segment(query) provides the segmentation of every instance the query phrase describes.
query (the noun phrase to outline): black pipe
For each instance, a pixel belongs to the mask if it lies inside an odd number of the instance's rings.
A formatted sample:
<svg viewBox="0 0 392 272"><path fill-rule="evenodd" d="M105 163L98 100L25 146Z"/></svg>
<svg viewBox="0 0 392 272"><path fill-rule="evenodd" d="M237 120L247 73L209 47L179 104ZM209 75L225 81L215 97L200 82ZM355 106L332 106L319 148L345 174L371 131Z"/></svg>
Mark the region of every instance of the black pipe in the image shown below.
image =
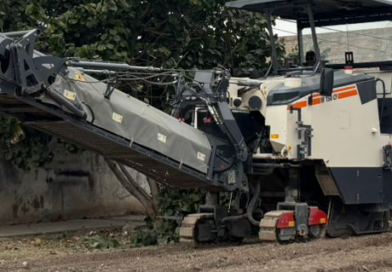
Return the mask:
<svg viewBox="0 0 392 272"><path fill-rule="evenodd" d="M380 111L380 118L379 116L380 120L380 126L381 128L381 124L384 114L385 107L386 91L386 87L385 82L381 79L379 78L376 80L376 85L377 83L377 82L381 82L383 87L383 92L382 105Z"/></svg>
<svg viewBox="0 0 392 272"><path fill-rule="evenodd" d="M229 216L222 219L221 222L224 223L231 222L247 218L247 214L246 213L244 214L233 216Z"/></svg>
<svg viewBox="0 0 392 272"><path fill-rule="evenodd" d="M253 216L255 205L260 195L260 189L261 185L260 182L257 182L256 187L252 186L251 187L254 194L247 208L247 212L243 214L234 216L229 216L222 219L221 222L223 223L235 221L247 218L252 225L259 226L260 222L254 219Z"/></svg>
<svg viewBox="0 0 392 272"><path fill-rule="evenodd" d="M78 117L86 119L87 115L84 110L79 109L79 108L63 96L49 88L48 90L47 88L47 93L54 101L63 106L69 110Z"/></svg>
<svg viewBox="0 0 392 272"><path fill-rule="evenodd" d="M251 189L253 186L253 191L254 193L252 198L248 206L247 211L247 217L251 224L257 226L259 226L260 222L254 219L253 216L254 208L257 201L260 195L260 192L261 186L260 182L257 182L255 188L250 182Z"/></svg>
<svg viewBox="0 0 392 272"><path fill-rule="evenodd" d="M221 222L224 223L231 222L247 218L251 224L255 226L259 226L260 222L254 219L253 217L253 213L255 208L256 202L260 195L260 183L259 181L256 185L256 189L254 186L251 186L253 193L254 191L253 196L249 203L246 213L238 215L229 216L222 219Z"/></svg>

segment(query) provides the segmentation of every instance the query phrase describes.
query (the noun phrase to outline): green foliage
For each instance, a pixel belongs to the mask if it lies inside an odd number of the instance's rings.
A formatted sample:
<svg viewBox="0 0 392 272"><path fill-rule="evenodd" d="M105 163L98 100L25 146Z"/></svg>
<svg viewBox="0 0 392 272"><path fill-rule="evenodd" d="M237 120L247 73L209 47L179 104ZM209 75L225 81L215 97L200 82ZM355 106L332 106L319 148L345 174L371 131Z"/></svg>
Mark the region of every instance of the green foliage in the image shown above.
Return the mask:
<svg viewBox="0 0 392 272"><path fill-rule="evenodd" d="M158 244L157 235L155 231L153 230L143 231L139 230L132 236L132 240L131 240L133 248L134 247L138 247L155 245Z"/></svg>
<svg viewBox="0 0 392 272"><path fill-rule="evenodd" d="M183 217L191 213L197 212L197 209L200 204L204 203L205 197L205 192L196 190L179 190L171 188L162 188L159 195L159 201L158 203L160 216L153 222L147 222L150 228L147 230L139 230L132 237L131 241L132 245L136 247L160 244L176 243L179 242L179 228Z"/></svg>
<svg viewBox="0 0 392 272"><path fill-rule="evenodd" d="M66 141L59 139L56 141L63 146L67 152L71 153L72 154L79 154L85 151L86 150L82 148Z"/></svg>
<svg viewBox="0 0 392 272"><path fill-rule="evenodd" d="M98 250L114 248L118 248L120 245L119 241L113 238L104 237L102 236L96 235L94 236L89 236L83 237L82 242L86 247L87 248L91 250Z"/></svg>
<svg viewBox="0 0 392 272"><path fill-rule="evenodd" d="M42 167L53 160L53 152L47 147L51 140L51 137L45 134L35 132L35 131L28 129L21 130L21 125L15 118L0 117L0 141L5 152L5 157L21 169L28 170L33 168Z"/></svg>
<svg viewBox="0 0 392 272"><path fill-rule="evenodd" d="M164 216L180 216L186 214L193 213L197 211L198 204L204 201L205 197L205 193L197 190L194 191L190 190L179 190L169 188L171 189L165 189L160 192L159 199L159 209L164 212Z"/></svg>
<svg viewBox="0 0 392 272"><path fill-rule="evenodd" d="M262 15L244 11L224 9L224 5L228 0L164 0L139 1L111 0L75 0L71 1L37 0L27 2L7 0L4 4L11 12L6 14L0 14L3 18L3 29L36 27L42 25L46 26L41 45L42 49L63 57L79 57L89 59L99 59L126 62L136 65L149 65L172 68L213 68L218 66L231 68L235 75L242 75L249 74L250 70L255 69L262 70L266 68L265 57L270 55L269 51L267 35L265 31L265 21Z"/></svg>
<svg viewBox="0 0 392 272"><path fill-rule="evenodd" d="M27 171L39 167L43 167L52 161L54 154L50 148L50 144L53 140L52 136L46 134L40 133L36 131L22 126L20 122L14 118L0 116L0 143L2 148L5 152L5 158L10 161L19 168ZM83 149L76 146L65 141L57 140L59 144L63 145L67 151L73 154L77 154L83 152Z"/></svg>
<svg viewBox="0 0 392 272"><path fill-rule="evenodd" d="M198 206L204 202L205 196L205 192L193 190L178 190L171 188L162 188L159 195L159 201L158 203L160 216L153 222L147 222L150 229L144 230L139 230L132 236L131 243L134 247L148 246L152 245L161 244L175 243L179 242L179 229L182 218L188 214L197 212Z"/></svg>
<svg viewBox="0 0 392 272"><path fill-rule="evenodd" d="M205 192L196 190L178 190L170 188L166 188L161 191L159 197L159 210L163 218L154 222L154 229L157 234L158 240L162 243L179 242L179 229L182 218L188 214L197 212L197 209L200 204L204 203L205 197Z"/></svg>

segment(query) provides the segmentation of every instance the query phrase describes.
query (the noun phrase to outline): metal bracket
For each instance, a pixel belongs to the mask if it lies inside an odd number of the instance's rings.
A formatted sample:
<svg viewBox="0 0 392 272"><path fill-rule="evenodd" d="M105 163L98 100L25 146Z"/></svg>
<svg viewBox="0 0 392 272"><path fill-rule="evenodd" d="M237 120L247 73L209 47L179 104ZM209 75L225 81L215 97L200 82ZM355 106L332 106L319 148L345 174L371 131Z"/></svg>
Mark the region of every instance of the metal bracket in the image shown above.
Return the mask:
<svg viewBox="0 0 392 272"><path fill-rule="evenodd" d="M309 207L307 203L287 202L279 202L277 206L277 210L290 210L294 211L295 221L295 225L297 234L302 237L306 237L308 234L308 225L309 211Z"/></svg>
<svg viewBox="0 0 392 272"><path fill-rule="evenodd" d="M313 137L312 133L313 129L312 129L311 125L305 125L302 120L302 112L300 108L296 109L292 106L290 107L290 111L291 115L294 111L298 111L298 121L295 123L297 124L298 138L301 141L299 145L297 145L297 158L300 162L301 161L305 160L307 156L311 156L312 152L312 137Z"/></svg>
<svg viewBox="0 0 392 272"><path fill-rule="evenodd" d="M35 41L39 31L37 30L32 30L28 32L21 38L10 44L11 58L14 60L16 79L20 85L22 90L22 94L31 94L49 86L53 83L57 74L63 65L64 64L64 60L60 58L40 55L40 53L34 51Z"/></svg>
<svg viewBox="0 0 392 272"><path fill-rule="evenodd" d="M354 54L351 50L350 52L345 52L345 63L346 65L350 65L354 64Z"/></svg>
<svg viewBox="0 0 392 272"><path fill-rule="evenodd" d="M115 79L107 83L107 88L104 94L104 98L110 100L110 97L115 89L114 85L117 84L118 79L117 74L115 78Z"/></svg>

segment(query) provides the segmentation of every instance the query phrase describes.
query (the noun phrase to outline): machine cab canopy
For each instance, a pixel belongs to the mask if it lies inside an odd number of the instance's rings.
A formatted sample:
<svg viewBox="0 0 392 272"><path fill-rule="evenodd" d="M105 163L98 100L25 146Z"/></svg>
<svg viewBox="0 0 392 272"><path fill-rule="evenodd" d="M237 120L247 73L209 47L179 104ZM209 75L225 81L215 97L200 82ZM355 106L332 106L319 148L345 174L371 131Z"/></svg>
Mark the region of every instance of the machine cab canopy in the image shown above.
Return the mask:
<svg viewBox="0 0 392 272"><path fill-rule="evenodd" d="M311 27L306 7L310 4L312 8L315 26L322 26L359 23L372 22L392 19L392 0L246 0L242 1L237 1L226 3L227 7L243 9L249 11L265 13L269 11L274 15L285 19L296 20L301 29Z"/></svg>
<svg viewBox="0 0 392 272"><path fill-rule="evenodd" d="M242 0L227 3L225 7L241 9L249 11L263 13L266 17L267 25L270 38L272 63L273 70L274 74L279 74L285 69L281 69L278 58L273 30L272 20L272 16L277 16L285 20L293 20L297 22L298 43L298 47L301 63L304 63L303 40L302 30L306 28L310 28L312 36L313 49L315 53L318 64L315 72L320 68L324 67L327 61L323 59L316 31L316 27L321 27L385 21L392 20L392 0ZM392 68L392 62L384 59L389 59L388 55L392 55L388 53L382 58L376 61L372 60L361 63L367 67ZM358 63L354 64L353 52L346 52L346 64L351 64L355 67ZM342 68L344 64L332 67L335 68ZM382 53L379 48L372 51ZM328 64L327 66L333 66Z"/></svg>

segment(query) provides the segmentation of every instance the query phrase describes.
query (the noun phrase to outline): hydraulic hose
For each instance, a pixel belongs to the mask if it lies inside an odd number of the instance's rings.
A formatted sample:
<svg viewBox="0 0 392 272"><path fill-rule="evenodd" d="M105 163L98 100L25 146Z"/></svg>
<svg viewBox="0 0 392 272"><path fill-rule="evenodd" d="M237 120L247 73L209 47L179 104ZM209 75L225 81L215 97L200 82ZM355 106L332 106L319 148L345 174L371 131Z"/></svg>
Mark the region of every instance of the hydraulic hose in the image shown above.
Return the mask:
<svg viewBox="0 0 392 272"><path fill-rule="evenodd" d="M254 193L252 198L248 206L247 211L247 217L249 221L252 225L259 226L260 222L254 219L253 217L253 213L255 205L260 195L260 190L261 186L260 182L257 182L255 188L250 182L251 189L253 189Z"/></svg>
<svg viewBox="0 0 392 272"><path fill-rule="evenodd" d="M243 214L234 216L229 216L222 219L221 222L224 223L231 222L247 218L252 225L259 226L260 222L254 219L253 216L255 205L260 195L260 188L261 186L259 181L256 185L256 187L252 186L251 187L254 193L252 198L249 203L247 210L247 212Z"/></svg>

